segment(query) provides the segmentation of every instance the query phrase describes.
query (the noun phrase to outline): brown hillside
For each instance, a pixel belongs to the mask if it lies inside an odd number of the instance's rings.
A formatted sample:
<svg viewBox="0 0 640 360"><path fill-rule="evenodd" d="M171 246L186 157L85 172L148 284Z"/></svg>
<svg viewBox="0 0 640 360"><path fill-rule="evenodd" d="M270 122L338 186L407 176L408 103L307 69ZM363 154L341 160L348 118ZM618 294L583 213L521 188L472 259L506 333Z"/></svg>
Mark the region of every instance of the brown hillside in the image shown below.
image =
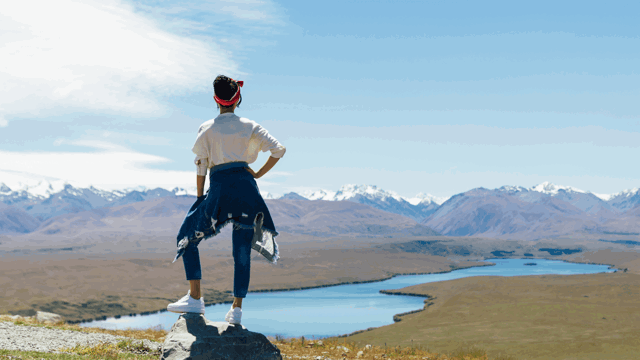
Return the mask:
<svg viewBox="0 0 640 360"><path fill-rule="evenodd" d="M400 346L419 345L440 352L452 350L461 342L478 344L488 351L490 358L497 353L507 354L519 359L637 359L640 352L640 275L619 272L602 274L564 276L560 275L509 277L482 276L418 285L391 291L391 293L411 293L429 296L425 311L403 316L400 322L350 336L348 340L377 345Z"/></svg>

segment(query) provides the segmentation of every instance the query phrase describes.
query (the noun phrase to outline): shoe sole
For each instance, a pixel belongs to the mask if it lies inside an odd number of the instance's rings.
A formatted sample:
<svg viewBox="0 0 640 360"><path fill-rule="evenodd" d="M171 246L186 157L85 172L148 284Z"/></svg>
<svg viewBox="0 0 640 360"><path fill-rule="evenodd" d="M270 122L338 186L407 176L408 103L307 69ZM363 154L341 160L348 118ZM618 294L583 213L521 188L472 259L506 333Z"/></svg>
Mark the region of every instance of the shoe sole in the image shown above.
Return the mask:
<svg viewBox="0 0 640 360"><path fill-rule="evenodd" d="M176 313L187 313L187 312L204 314L205 313L204 308L195 309L193 308L187 308L173 307L169 305L167 308L168 311Z"/></svg>
<svg viewBox="0 0 640 360"><path fill-rule="evenodd" d="M206 312L202 311L190 311L184 310L170 309L166 309L170 312L177 313L196 313L203 314Z"/></svg>

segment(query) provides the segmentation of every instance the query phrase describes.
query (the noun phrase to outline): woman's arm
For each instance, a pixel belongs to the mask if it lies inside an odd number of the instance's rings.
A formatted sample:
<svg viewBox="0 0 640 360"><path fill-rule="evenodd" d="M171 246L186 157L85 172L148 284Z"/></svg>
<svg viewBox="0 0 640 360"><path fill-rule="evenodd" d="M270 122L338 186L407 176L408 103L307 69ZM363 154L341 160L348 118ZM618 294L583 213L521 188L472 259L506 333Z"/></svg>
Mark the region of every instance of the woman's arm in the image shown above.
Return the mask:
<svg viewBox="0 0 640 360"><path fill-rule="evenodd" d="M197 175L197 197L199 197L203 196L204 188L204 186L206 175Z"/></svg>
<svg viewBox="0 0 640 360"><path fill-rule="evenodd" d="M265 175L268 171L272 169L275 164L281 159L279 158L275 158L270 156L265 164L257 173L255 172L250 168L248 168L248 170L254 177L255 178L259 178Z"/></svg>

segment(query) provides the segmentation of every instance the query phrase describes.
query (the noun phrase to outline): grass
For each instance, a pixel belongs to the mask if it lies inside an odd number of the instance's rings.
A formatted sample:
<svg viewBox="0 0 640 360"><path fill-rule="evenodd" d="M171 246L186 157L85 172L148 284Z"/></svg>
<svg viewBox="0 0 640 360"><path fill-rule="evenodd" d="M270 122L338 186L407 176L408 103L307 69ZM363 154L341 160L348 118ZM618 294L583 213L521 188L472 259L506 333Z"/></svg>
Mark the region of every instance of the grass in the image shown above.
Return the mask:
<svg viewBox="0 0 640 360"><path fill-rule="evenodd" d="M116 336L122 336L140 340L145 339L157 342L163 342L167 334L167 331L158 326L143 330L135 329L112 330L108 329L82 327L76 324L69 324L65 322L61 322L53 324L49 323L45 324L37 322L34 318L24 318L17 320L13 320L7 315L0 315L0 320L13 322L16 325L35 326L40 327L74 331L79 331L87 333L104 333Z"/></svg>
<svg viewBox="0 0 640 360"><path fill-rule="evenodd" d="M6 315L0 315L0 321L7 321L12 322L16 325L40 327L63 330L78 331L88 333L105 333L117 336L123 336L133 339L122 340L115 344L106 342L93 346L77 345L73 347L57 349L64 353L48 353L33 351L25 351L0 349L0 360L11 359L22 359L26 360L37 359L67 360L90 359L118 359L137 360L158 359L161 354L147 347L141 342L136 342L135 339L140 340L144 339L156 342L163 342L168 332L158 327L160 326L142 330L134 329L116 330L80 327L79 325L62 322L52 323L39 323L33 318L12 319Z"/></svg>
<svg viewBox="0 0 640 360"><path fill-rule="evenodd" d="M405 347L398 346L388 347L370 346L358 346L355 342L334 338L315 340L277 335L268 339L279 348L284 359L315 359L319 356L323 359L417 359L440 360L489 360L485 351L474 345L462 345L453 352L446 354L439 354L420 345ZM12 322L17 325L28 326L34 326L91 333L106 333L134 338L120 341L115 344L105 342L94 346L77 345L72 347L58 349L62 354L31 351L5 350L0 349L0 360L11 359L38 360L43 359L54 360L105 359L111 360L124 359L138 360L158 359L161 354L146 347L142 342L138 342L132 339L146 339L152 341L163 342L168 332L158 327L141 330L135 329L115 330L81 327L77 325L60 322L53 324L46 324L38 323L34 318L24 318L20 320L14 320L4 315L0 315L0 320ZM509 357L498 357L490 360L516 360Z"/></svg>
<svg viewBox="0 0 640 360"><path fill-rule="evenodd" d="M485 351L477 346L469 346L461 345L453 352L444 354L435 352L421 346L415 346L403 347L399 346L389 347L382 347L369 345L359 346L355 342L344 339L332 338L317 340L310 340L303 338L285 338L276 334L275 338L268 339L280 349L284 359L315 359L320 356L324 359L415 359L442 360L490 360ZM512 358L500 357L495 360L516 360Z"/></svg>
<svg viewBox="0 0 640 360"><path fill-rule="evenodd" d="M96 352L93 354L69 354L63 353L59 354L55 353L49 353L33 351L28 351L8 350L0 349L0 360L82 360L94 359L123 360L150 360L152 359L157 360L160 355L141 355L122 353L112 353Z"/></svg>
<svg viewBox="0 0 640 360"><path fill-rule="evenodd" d="M133 340L127 339L129 340L122 340L115 344L105 342L94 346L87 346L79 345L69 348L61 348L59 351L87 356L91 358L110 359L132 359L136 358L145 359L157 359L161 354L161 352L153 350L145 346L142 342L136 344Z"/></svg>

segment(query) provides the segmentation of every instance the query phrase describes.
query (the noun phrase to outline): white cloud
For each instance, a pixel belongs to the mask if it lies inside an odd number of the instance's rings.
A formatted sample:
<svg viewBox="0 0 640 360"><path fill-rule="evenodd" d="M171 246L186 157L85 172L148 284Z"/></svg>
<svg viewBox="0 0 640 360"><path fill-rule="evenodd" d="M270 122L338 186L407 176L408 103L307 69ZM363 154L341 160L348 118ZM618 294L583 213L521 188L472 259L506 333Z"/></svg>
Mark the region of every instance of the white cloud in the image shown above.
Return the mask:
<svg viewBox="0 0 640 360"><path fill-rule="evenodd" d="M195 187L196 179L195 165L192 171L182 171L154 169L150 166L171 162L168 158L131 150L121 145L99 140L89 140L85 139L75 140L55 139L58 145L72 145L92 148L99 151L93 152L34 152L0 151L0 183L4 183L13 188L16 184L33 184L43 180L58 180L67 182L75 186L86 187L93 186L104 189L121 189L142 186L150 188L161 187L169 190L176 187L189 188ZM258 182L261 187L274 185L270 182L259 178ZM277 175L289 175L285 171ZM205 190L208 186L208 176L205 185Z"/></svg>
<svg viewBox="0 0 640 360"><path fill-rule="evenodd" d="M170 2L160 3L154 0L136 0L133 5L138 9L151 14L156 18L162 18L171 22L168 27L186 29L195 31L207 29L216 24L225 24L217 30L224 31L224 27L230 26L234 29L231 33L237 32L240 28L244 29L256 27L266 24L275 24L282 23L280 15L281 11L278 5L270 0L211 0L189 1L174 0ZM197 18L201 20L196 22L191 19Z"/></svg>
<svg viewBox="0 0 640 360"><path fill-rule="evenodd" d="M166 107L157 99L161 96L181 94L192 91L209 91L213 79L218 73L238 74L237 65L216 42L176 35L161 29L157 23L134 10L132 6L118 0L85 1L81 2L66 0L52 1L42 0L8 1L2 7L0 17L0 56L3 65L0 70L0 126L7 126L7 119L24 116L41 116L53 113L67 113L83 110L150 116L161 114Z"/></svg>
<svg viewBox="0 0 640 360"><path fill-rule="evenodd" d="M81 186L93 185L100 188L117 189L141 185L151 187L157 187L171 188L177 186L186 187L195 185L193 172L151 169L147 166L171 161L165 158L124 149L118 149L116 145L107 150L105 144L100 144L96 147L104 149L103 151L93 152L18 152L0 151L0 156L3 160L0 171L19 173L27 173L37 177L62 179Z"/></svg>

